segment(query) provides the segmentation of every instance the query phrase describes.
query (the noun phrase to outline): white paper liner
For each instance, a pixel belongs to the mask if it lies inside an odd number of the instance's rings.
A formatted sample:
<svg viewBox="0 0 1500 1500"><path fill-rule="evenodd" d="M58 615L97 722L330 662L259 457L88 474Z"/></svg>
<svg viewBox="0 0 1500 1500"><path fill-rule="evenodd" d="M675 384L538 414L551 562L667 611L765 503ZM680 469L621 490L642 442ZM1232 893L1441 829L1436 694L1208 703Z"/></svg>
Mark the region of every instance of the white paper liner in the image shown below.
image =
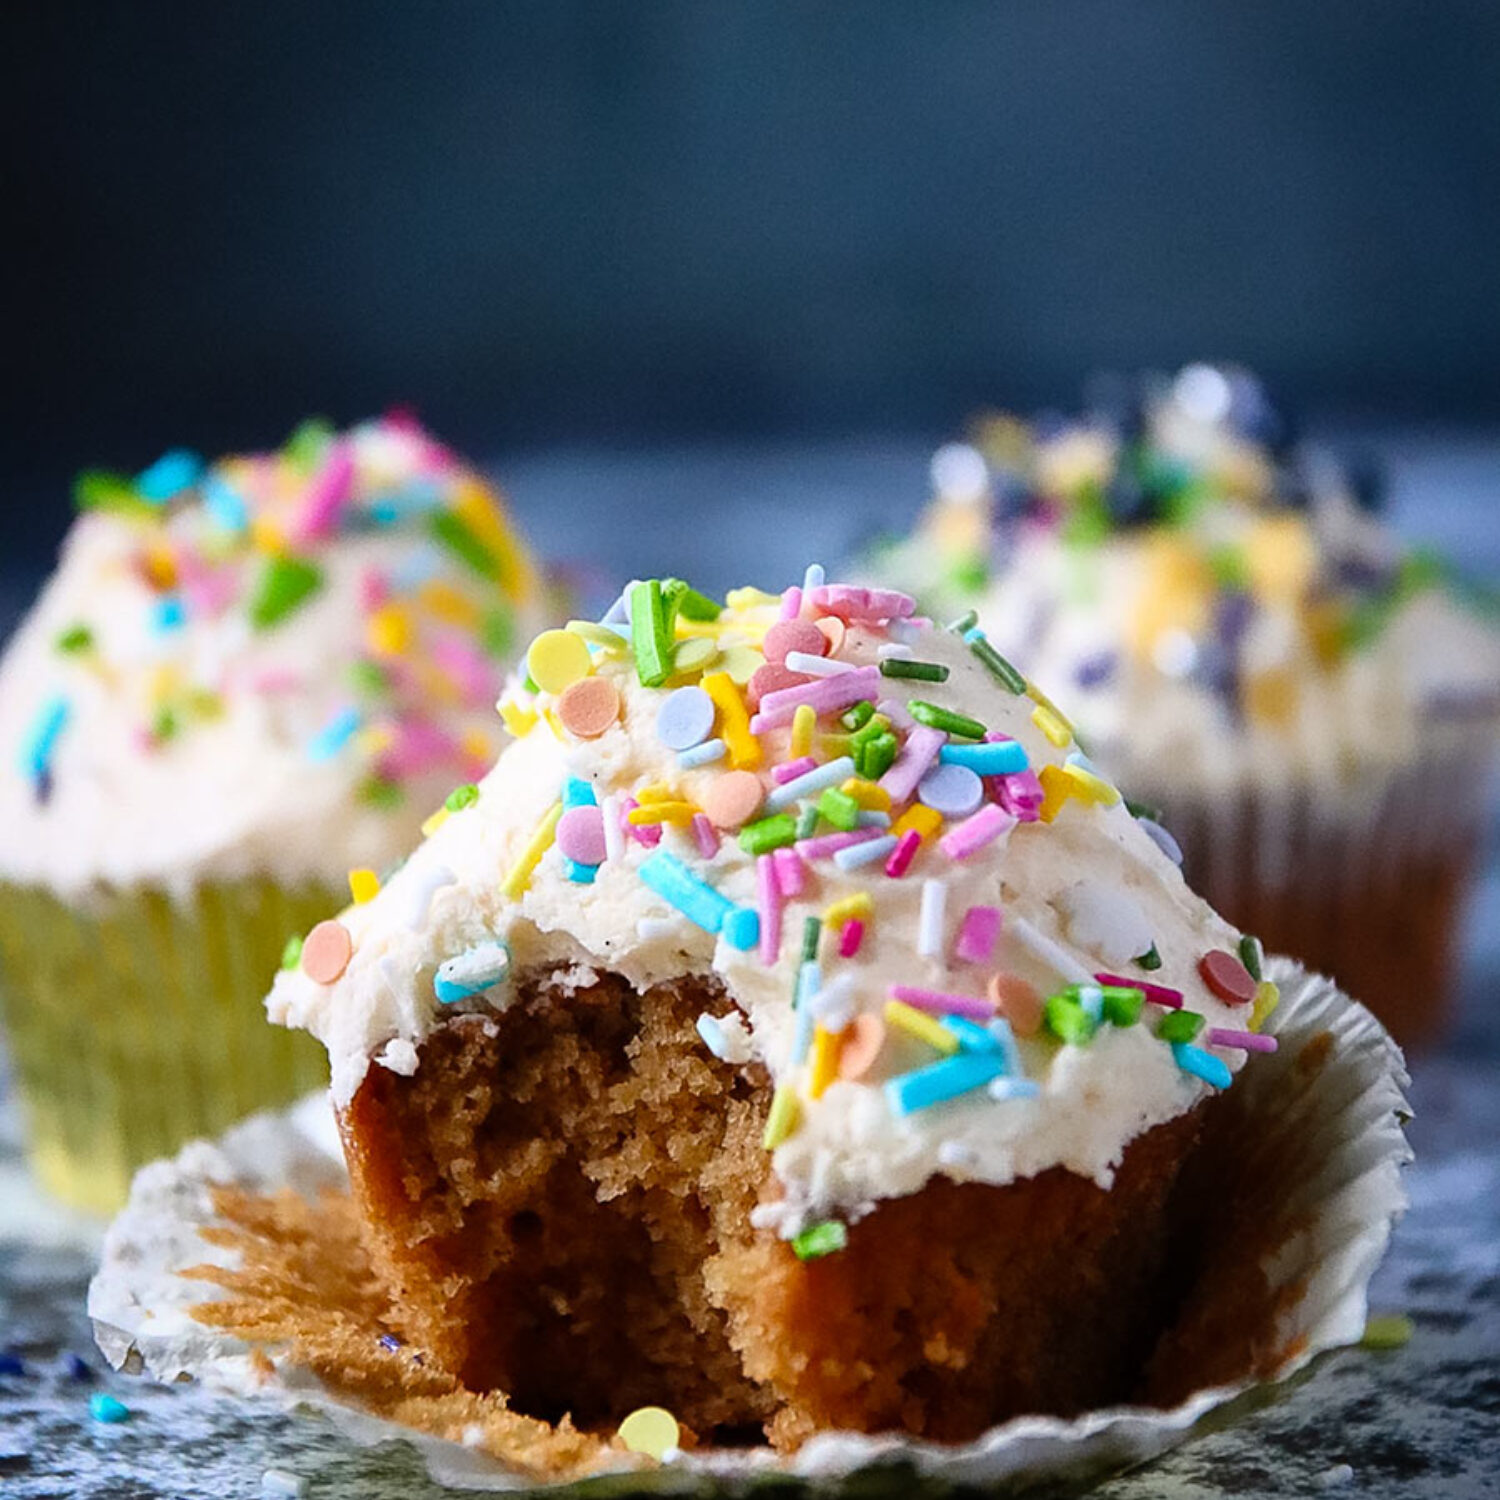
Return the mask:
<svg viewBox="0 0 1500 1500"><path fill-rule="evenodd" d="M1411 1156L1402 1127L1410 1114L1402 1055L1367 1010L1287 959L1275 958L1267 966L1284 997L1269 1026L1282 1043L1277 1054L1254 1055L1220 1105L1234 1114L1216 1137L1237 1142L1219 1180L1229 1193L1239 1184L1275 1183L1279 1213L1298 1227L1264 1268L1273 1288L1304 1287L1281 1311L1266 1343L1287 1353L1271 1378L1283 1381L1324 1351L1359 1341L1367 1318L1366 1290L1406 1201L1399 1173ZM171 1381L191 1376L225 1392L318 1409L362 1445L404 1438L420 1450L435 1481L454 1489L536 1490L536 1482L486 1454L378 1419L348 1404L282 1356L270 1377L252 1365L250 1346L191 1317L190 1308L228 1293L175 1273L190 1265L235 1263L233 1253L204 1243L199 1230L216 1223L211 1188L225 1184L261 1193L287 1187L310 1193L345 1180L330 1114L321 1096L283 1114L256 1115L214 1143L198 1142L137 1174L128 1205L111 1226L88 1300L99 1346L112 1365ZM840 1479L861 1468L896 1464L943 1482L1012 1487L1046 1478L1080 1478L1137 1465L1184 1441L1208 1415L1252 1391L1259 1382L1250 1379L1198 1392L1172 1410L1119 1406L1068 1420L1037 1416L1011 1420L965 1445L944 1445L892 1435L823 1432L786 1458L764 1449L686 1452L661 1469L630 1469L630 1490L668 1493L709 1475L736 1481L776 1473L814 1480ZM1321 1070L1297 1066L1304 1049L1326 1032L1332 1042ZM1213 1297L1211 1260L1198 1290Z"/></svg>

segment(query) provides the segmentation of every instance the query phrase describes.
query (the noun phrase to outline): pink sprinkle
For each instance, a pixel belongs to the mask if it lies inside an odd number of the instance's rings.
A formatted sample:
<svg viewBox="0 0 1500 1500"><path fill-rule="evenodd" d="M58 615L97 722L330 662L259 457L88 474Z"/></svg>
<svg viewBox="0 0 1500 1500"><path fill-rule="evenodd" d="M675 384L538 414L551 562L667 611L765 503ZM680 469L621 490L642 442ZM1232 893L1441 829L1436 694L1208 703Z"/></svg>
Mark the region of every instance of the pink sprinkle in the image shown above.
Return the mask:
<svg viewBox="0 0 1500 1500"><path fill-rule="evenodd" d="M915 610L915 601L908 595L892 590L868 589L847 585L824 585L812 589L811 599L815 608L848 621L858 620L878 623L912 615Z"/></svg>
<svg viewBox="0 0 1500 1500"><path fill-rule="evenodd" d="M782 847L772 852L780 892L784 898L791 899L801 895L805 888L805 865L795 848Z"/></svg>
<svg viewBox="0 0 1500 1500"><path fill-rule="evenodd" d="M769 966L776 962L781 944L781 920L782 906L774 862L768 853L757 857L758 906L760 919L759 952L762 962Z"/></svg>
<svg viewBox="0 0 1500 1500"><path fill-rule="evenodd" d="M435 769L453 758L459 747L454 739L435 724L425 720L405 720L398 725L395 743L379 756L378 769L384 778L394 780L405 780Z"/></svg>
<svg viewBox="0 0 1500 1500"><path fill-rule="evenodd" d="M927 726L917 726L908 735L904 746L895 761L877 783L888 793L893 804L903 803L910 798L921 778L935 761L947 737L943 731Z"/></svg>
<svg viewBox="0 0 1500 1500"><path fill-rule="evenodd" d="M1102 985L1133 988L1141 991L1149 1002L1171 1009L1182 1008L1184 997L1180 991L1136 978L1101 972L1094 975L1095 980Z"/></svg>
<svg viewBox="0 0 1500 1500"><path fill-rule="evenodd" d="M330 443L324 464L310 485L298 528L299 537L305 541L327 535L335 529L340 514L352 493L354 473L353 449L345 439L339 438Z"/></svg>
<svg viewBox="0 0 1500 1500"><path fill-rule="evenodd" d="M842 927L839 940L839 952L841 957L850 958L858 953L865 931L865 924L860 918L850 918Z"/></svg>
<svg viewBox="0 0 1500 1500"><path fill-rule="evenodd" d="M1036 773L1031 769L991 779L995 784L998 805L1020 822L1038 822L1044 793Z"/></svg>
<svg viewBox="0 0 1500 1500"><path fill-rule="evenodd" d="M289 668L265 668L253 674L249 680L250 690L256 693L268 695L299 690L303 684L303 678L301 674Z"/></svg>
<svg viewBox="0 0 1500 1500"><path fill-rule="evenodd" d="M963 859L1009 832L1019 820L994 803L988 803L944 835L939 841L939 846L948 857L955 860Z"/></svg>
<svg viewBox="0 0 1500 1500"><path fill-rule="evenodd" d="M233 602L238 592L238 581L233 567L214 568L208 565L195 550L184 548L178 552L176 560L183 593L195 615L217 616Z"/></svg>
<svg viewBox="0 0 1500 1500"><path fill-rule="evenodd" d="M800 586L793 585L783 592L781 607L778 617L779 621L787 621L797 619L801 613L803 595Z"/></svg>
<svg viewBox="0 0 1500 1500"><path fill-rule="evenodd" d="M962 961L978 964L989 962L1001 932L1003 917L999 907L978 905L969 908L964 915L955 946L956 956Z"/></svg>
<svg viewBox="0 0 1500 1500"><path fill-rule="evenodd" d="M790 723L797 707L807 703L820 713L843 708L878 694L882 680L878 667L863 667L831 677L820 678L767 693L760 700L759 711L751 723L752 733Z"/></svg>
<svg viewBox="0 0 1500 1500"><path fill-rule="evenodd" d="M877 701L877 711L887 717L895 729L912 730L916 723L903 702L888 698Z"/></svg>
<svg viewBox="0 0 1500 1500"><path fill-rule="evenodd" d="M621 800L620 809L621 826L624 832L645 847L654 847L660 842L662 835L662 825L637 825L629 823L628 814L640 805L637 799L628 796Z"/></svg>
<svg viewBox="0 0 1500 1500"><path fill-rule="evenodd" d="M904 875L910 866L922 842L922 835L916 828L910 828L902 835L895 849L891 852L885 867L887 877L898 878Z"/></svg>
<svg viewBox="0 0 1500 1500"><path fill-rule="evenodd" d="M779 784L784 784L807 772L817 768L817 761L810 755L772 767L772 778Z"/></svg>
<svg viewBox="0 0 1500 1500"><path fill-rule="evenodd" d="M986 999L958 995L898 984L892 987L890 993L894 998L923 1011L936 1014L954 1014L978 1021L990 1020L995 1014L995 1006Z"/></svg>
<svg viewBox="0 0 1500 1500"><path fill-rule="evenodd" d="M699 812L693 815L691 826L700 852L705 859L712 859L719 850L719 837L714 825L704 813Z"/></svg>
<svg viewBox="0 0 1500 1500"><path fill-rule="evenodd" d="M377 568L371 567L363 570L360 576L358 592L360 609L365 613L370 613L380 608L389 598L389 583L386 574Z"/></svg>
<svg viewBox="0 0 1500 1500"><path fill-rule="evenodd" d="M807 838L796 842L793 849L805 861L820 858L830 857L841 849L884 835L885 830L877 828L864 828Z"/></svg>
<svg viewBox="0 0 1500 1500"><path fill-rule="evenodd" d="M1277 1051L1278 1043L1274 1036L1224 1028L1209 1028L1206 1034L1206 1040L1211 1045L1237 1049L1249 1052L1270 1053Z"/></svg>
<svg viewBox="0 0 1500 1500"><path fill-rule="evenodd" d="M435 640L431 648L433 658L462 694L469 705L476 707L488 705L495 699L498 685L489 658L458 636L446 635Z"/></svg>

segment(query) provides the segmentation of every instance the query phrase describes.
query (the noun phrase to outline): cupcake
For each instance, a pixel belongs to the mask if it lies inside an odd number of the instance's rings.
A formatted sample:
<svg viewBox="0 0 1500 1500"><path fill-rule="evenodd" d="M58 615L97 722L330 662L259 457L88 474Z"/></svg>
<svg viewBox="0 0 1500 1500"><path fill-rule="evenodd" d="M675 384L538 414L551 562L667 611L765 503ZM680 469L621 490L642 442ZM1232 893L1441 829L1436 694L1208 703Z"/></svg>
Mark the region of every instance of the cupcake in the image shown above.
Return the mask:
<svg viewBox="0 0 1500 1500"><path fill-rule="evenodd" d="M469 1440L531 1464L586 1465L588 1443L664 1448L763 1442L787 1452L834 1428L964 1442L1018 1412L1070 1414L1142 1394L1153 1349L1186 1284L1178 1188L1224 1092L1278 1044L1261 1026L1278 1001L1257 945L1194 896L1149 824L1079 749L1063 714L985 642L917 620L905 594L826 583L818 568L781 596L740 589L722 606L676 580L634 582L601 622L542 633L528 651L529 686L503 703L515 742L372 899L314 927L267 999L271 1020L310 1031L326 1045L357 1227L388 1311L383 1337L429 1393L462 1389Z"/></svg>
<svg viewBox="0 0 1500 1500"><path fill-rule="evenodd" d="M1452 978L1454 936L1482 831L1500 721L1500 626L1492 606L1431 556L1404 548L1379 519L1371 478L1279 442L1276 419L1258 386L1244 373L1195 366L1122 408L1119 403L1076 420L992 418L978 425L974 444L946 447L933 462L937 496L909 541L877 553L871 572L911 583L925 604L945 615L977 611L978 629L1000 652L1050 686L1093 754L1160 815L1185 854L1187 877L1217 907L1276 947L1336 977L1410 1044L1439 1035Z"/></svg>
<svg viewBox="0 0 1500 1500"><path fill-rule="evenodd" d="M0 659L0 996L36 1165L45 1183L71 1202L103 1209L122 1201L133 1168L258 1106L286 1100L327 1078L317 1049L265 1027L259 1002L294 933L373 889L448 793L491 763L500 729L493 707L515 631L539 624L538 582L493 490L411 421L397 414L340 433L310 422L279 452L225 458L212 465L174 450L135 478L86 473L58 568Z"/></svg>

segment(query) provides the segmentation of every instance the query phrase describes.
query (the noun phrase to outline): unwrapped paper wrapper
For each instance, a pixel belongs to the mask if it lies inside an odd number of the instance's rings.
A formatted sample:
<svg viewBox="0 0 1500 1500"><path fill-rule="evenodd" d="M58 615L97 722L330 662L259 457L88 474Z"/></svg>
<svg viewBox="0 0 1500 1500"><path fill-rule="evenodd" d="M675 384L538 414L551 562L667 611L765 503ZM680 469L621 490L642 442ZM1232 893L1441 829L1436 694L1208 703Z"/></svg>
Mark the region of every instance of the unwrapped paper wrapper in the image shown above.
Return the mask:
<svg viewBox="0 0 1500 1500"><path fill-rule="evenodd" d="M1267 1029L1279 1036L1279 1052L1252 1056L1218 1107L1193 1166L1228 1212L1201 1260L1203 1269L1157 1353L1170 1366L1172 1345L1204 1347L1203 1330L1229 1329L1217 1368L1168 1407L1115 1407L1068 1420L1039 1416L1009 1420L968 1445L942 1445L893 1434L820 1433L790 1456L759 1449L688 1451L657 1467L621 1451L609 1456L633 1492L671 1493L715 1478L736 1485L770 1473L832 1483L863 1469L894 1466L943 1482L1016 1489L1047 1478L1082 1479L1140 1464L1185 1440L1208 1415L1267 1381L1285 1380L1322 1352L1359 1341L1367 1316L1366 1290L1406 1202L1399 1175L1411 1154L1404 1136L1406 1076L1399 1051L1367 1010L1285 959L1267 965L1284 996ZM288 1114L256 1116L214 1143L200 1142L138 1174L128 1207L111 1227L88 1303L100 1348L113 1365L172 1381L189 1376L226 1392L322 1410L355 1440L369 1444L404 1437L419 1448L435 1481L456 1489L536 1490L536 1481L487 1453L372 1417L294 1365L283 1349L256 1349L194 1319L191 1309L220 1294L210 1282L183 1279L176 1272L207 1263L234 1266L234 1252L205 1243L200 1231L219 1227L212 1196L217 1184L265 1194L289 1187L309 1196L346 1180L327 1102L315 1097ZM1263 1270L1258 1310L1245 1301L1247 1257Z"/></svg>

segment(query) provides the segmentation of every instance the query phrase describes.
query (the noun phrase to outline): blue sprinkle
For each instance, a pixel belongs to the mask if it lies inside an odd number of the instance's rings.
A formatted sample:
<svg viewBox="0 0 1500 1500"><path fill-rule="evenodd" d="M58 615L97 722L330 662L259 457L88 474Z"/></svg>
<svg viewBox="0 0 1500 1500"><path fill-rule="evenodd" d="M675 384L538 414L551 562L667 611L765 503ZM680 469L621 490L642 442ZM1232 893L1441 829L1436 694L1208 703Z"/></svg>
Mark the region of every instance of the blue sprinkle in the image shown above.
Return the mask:
<svg viewBox="0 0 1500 1500"><path fill-rule="evenodd" d="M1108 779L1092 760L1083 751L1075 749L1068 754L1065 759L1066 764L1076 766L1102 779Z"/></svg>
<svg viewBox="0 0 1500 1500"><path fill-rule="evenodd" d="M727 919L737 908L710 885L691 873L681 861L666 851L658 850L641 863L638 869L639 878L651 889L704 930L717 935L723 928Z"/></svg>
<svg viewBox="0 0 1500 1500"><path fill-rule="evenodd" d="M728 1061L729 1045L722 1026L719 1020L705 1012L699 1015L696 1022L696 1030L713 1055L723 1061Z"/></svg>
<svg viewBox="0 0 1500 1500"><path fill-rule="evenodd" d="M1009 1021L1004 1017L996 1016L987 1023L986 1029L995 1041L1006 1058L1006 1072L1020 1079L1024 1072L1021 1056Z"/></svg>
<svg viewBox="0 0 1500 1500"><path fill-rule="evenodd" d="M1079 1005L1097 1028L1101 1023L1103 1011L1103 996L1101 988L1093 984L1085 984L1077 987L1076 999Z"/></svg>
<svg viewBox="0 0 1500 1500"><path fill-rule="evenodd" d="M399 1350L402 1346L402 1341L395 1335L391 1333L385 1333L379 1337L378 1342L381 1347L391 1352Z"/></svg>
<svg viewBox="0 0 1500 1500"><path fill-rule="evenodd" d="M815 960L806 960L800 964L794 987L794 1008L803 1008L813 995L817 994L822 987L821 965Z"/></svg>
<svg viewBox="0 0 1500 1500"><path fill-rule="evenodd" d="M866 828L870 827L887 828L891 826L891 819L889 813L876 809L861 809L856 816L856 828Z"/></svg>
<svg viewBox="0 0 1500 1500"><path fill-rule="evenodd" d="M964 1051L990 1054L1001 1053L1001 1043L990 1031L967 1018L955 1015L942 1017L941 1024L957 1038Z"/></svg>
<svg viewBox="0 0 1500 1500"><path fill-rule="evenodd" d="M564 785L562 799L565 808L597 805L597 797L592 783L584 778L568 777Z"/></svg>
<svg viewBox="0 0 1500 1500"><path fill-rule="evenodd" d="M669 693L658 710L656 725L658 738L669 750L684 751L698 745L711 735L716 711L714 703L705 690L697 686L684 686Z"/></svg>
<svg viewBox="0 0 1500 1500"><path fill-rule="evenodd" d="M748 951L758 945L760 930L760 919L757 910L749 907L734 907L725 917L722 930L724 938L731 946L740 951Z"/></svg>
<svg viewBox="0 0 1500 1500"><path fill-rule="evenodd" d="M1074 667L1074 679L1079 687L1088 688L1100 685L1109 680L1115 673L1118 659L1113 651L1103 651L1082 660Z"/></svg>
<svg viewBox="0 0 1500 1500"><path fill-rule="evenodd" d="M129 1409L113 1396L103 1392L97 1392L90 1396L89 1405L91 1414L96 1421L106 1424L117 1424L126 1421L130 1414Z"/></svg>
<svg viewBox="0 0 1500 1500"><path fill-rule="evenodd" d="M306 752L310 760L319 763L329 761L340 752L360 727L361 717L358 709L351 706L342 710L309 742Z"/></svg>
<svg viewBox="0 0 1500 1500"><path fill-rule="evenodd" d="M499 983L508 975L510 968L510 953L506 943L490 939L444 961L438 968L433 981L434 993L440 1004L453 1004L473 997Z"/></svg>
<svg viewBox="0 0 1500 1500"><path fill-rule="evenodd" d="M900 839L893 835L885 835L841 848L834 853L834 861L842 871L848 871L884 858L898 845Z"/></svg>
<svg viewBox="0 0 1500 1500"><path fill-rule="evenodd" d="M715 762L723 758L726 753L726 747L723 739L715 737L680 752L677 757L680 768L690 768Z"/></svg>
<svg viewBox="0 0 1500 1500"><path fill-rule="evenodd" d="M571 882L581 884L591 884L595 882L599 867L595 865L584 864L564 856L563 861L565 874Z"/></svg>
<svg viewBox="0 0 1500 1500"><path fill-rule="evenodd" d="M158 633L167 634L179 629L184 625L186 618L186 609L181 596L175 593L168 593L159 598L155 604L153 616L153 627Z"/></svg>
<svg viewBox="0 0 1500 1500"><path fill-rule="evenodd" d="M48 772L57 742L71 715L71 706L66 698L57 694L43 705L23 743L20 762L22 771L34 782L40 781Z"/></svg>
<svg viewBox="0 0 1500 1500"><path fill-rule="evenodd" d="M1147 818L1137 818L1137 824L1175 865L1180 866L1184 860L1180 846L1170 832L1154 820Z"/></svg>
<svg viewBox="0 0 1500 1500"><path fill-rule="evenodd" d="M393 592L399 595L407 595L413 593L440 573L442 564L436 549L429 545L414 550L402 558L389 574L389 582Z"/></svg>
<svg viewBox="0 0 1500 1500"><path fill-rule="evenodd" d="M804 596L810 594L813 589L824 586L826 579L826 573L822 564L812 563L806 568L802 586Z"/></svg>
<svg viewBox="0 0 1500 1500"><path fill-rule="evenodd" d="M893 1112L903 1116L975 1090L997 1078L1004 1070L1004 1057L997 1052L961 1052L931 1065L890 1079L884 1086L888 1102Z"/></svg>
<svg viewBox="0 0 1500 1500"><path fill-rule="evenodd" d="M1023 746L1015 739L970 745L946 744L939 750L939 763L962 766L981 776L988 776L1019 773L1029 768L1029 761Z"/></svg>
<svg viewBox="0 0 1500 1500"><path fill-rule="evenodd" d="M1226 1065L1218 1058L1193 1044L1179 1042L1171 1044L1173 1055L1180 1069L1201 1079L1217 1089L1227 1089L1232 1084L1232 1075Z"/></svg>
<svg viewBox="0 0 1500 1500"><path fill-rule="evenodd" d="M794 1064L799 1066L806 1062L810 1053L814 1034L815 1020L810 1005L803 1005L795 1012L795 1026L792 1050L792 1059Z"/></svg>
<svg viewBox="0 0 1500 1500"><path fill-rule="evenodd" d="M204 472L204 461L200 456L186 449L175 449L163 455L136 478L136 489L144 499L158 504L166 502L182 491L190 488L198 482Z"/></svg>
<svg viewBox="0 0 1500 1500"><path fill-rule="evenodd" d="M1001 1101L1038 1098L1041 1092L1039 1084L1033 1080L1018 1077L1002 1076L990 1081L987 1088L990 1098Z"/></svg>
<svg viewBox="0 0 1500 1500"><path fill-rule="evenodd" d="M434 511L442 502L442 492L433 481L419 480L410 483L398 490L388 491L372 499L365 507L365 513L369 520L380 527L398 525L416 515Z"/></svg>
<svg viewBox="0 0 1500 1500"><path fill-rule="evenodd" d="M224 530L237 535L242 534L248 530L250 521L249 510L243 497L218 474L210 474L203 488L203 502L206 509L215 522Z"/></svg>

